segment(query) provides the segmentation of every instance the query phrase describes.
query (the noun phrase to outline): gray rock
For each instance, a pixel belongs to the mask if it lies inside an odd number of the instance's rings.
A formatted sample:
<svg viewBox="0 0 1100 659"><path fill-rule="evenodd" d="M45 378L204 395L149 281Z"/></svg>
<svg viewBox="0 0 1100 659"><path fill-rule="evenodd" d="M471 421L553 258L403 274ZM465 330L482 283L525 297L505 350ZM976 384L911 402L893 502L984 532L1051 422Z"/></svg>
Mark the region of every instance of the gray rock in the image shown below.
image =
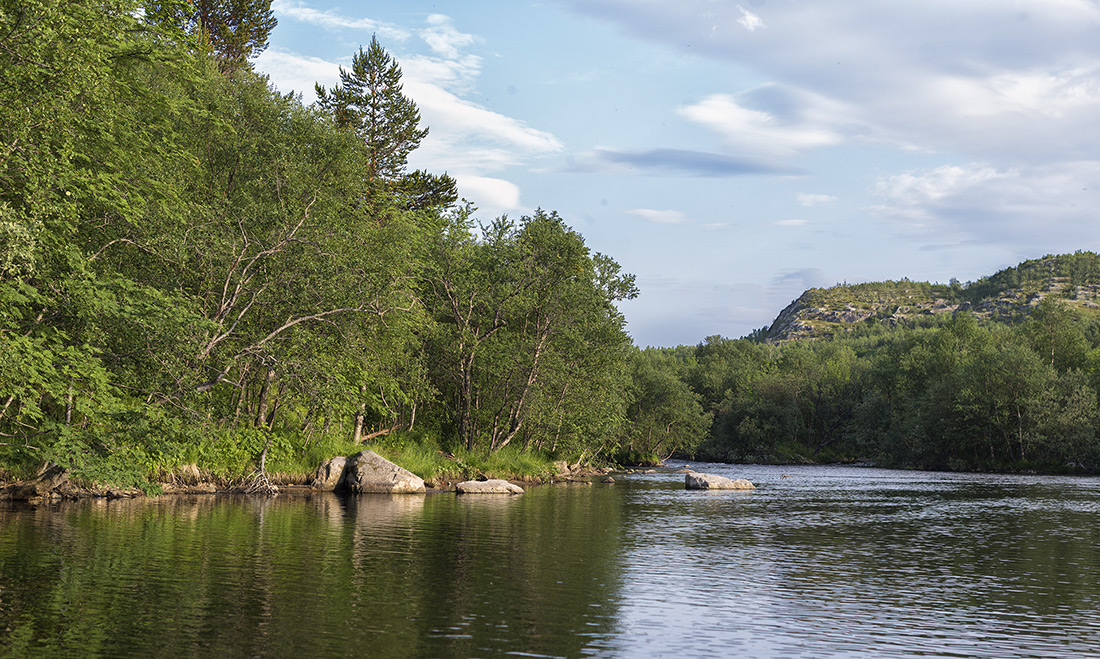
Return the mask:
<svg viewBox="0 0 1100 659"><path fill-rule="evenodd" d="M15 500L36 501L48 498L57 494L58 490L68 483L68 473L66 469L51 462L43 465L34 478L14 484L5 489L0 495L4 498Z"/></svg>
<svg viewBox="0 0 1100 659"><path fill-rule="evenodd" d="M345 456L337 456L321 463L313 473L310 482L310 488L325 491L333 491L339 487L343 478L348 460Z"/></svg>
<svg viewBox="0 0 1100 659"><path fill-rule="evenodd" d="M523 494L524 490L520 487L505 480L499 479L492 479L484 481L467 481L456 484L456 492L463 494Z"/></svg>
<svg viewBox="0 0 1100 659"><path fill-rule="evenodd" d="M689 473L685 475L686 490L752 490L756 488L751 482L745 479L731 479L724 477L715 475L696 473Z"/></svg>
<svg viewBox="0 0 1100 659"><path fill-rule="evenodd" d="M366 450L349 457L343 472L344 476L339 487L351 493L424 493L426 489L424 482L420 477L385 459L372 451Z"/></svg>

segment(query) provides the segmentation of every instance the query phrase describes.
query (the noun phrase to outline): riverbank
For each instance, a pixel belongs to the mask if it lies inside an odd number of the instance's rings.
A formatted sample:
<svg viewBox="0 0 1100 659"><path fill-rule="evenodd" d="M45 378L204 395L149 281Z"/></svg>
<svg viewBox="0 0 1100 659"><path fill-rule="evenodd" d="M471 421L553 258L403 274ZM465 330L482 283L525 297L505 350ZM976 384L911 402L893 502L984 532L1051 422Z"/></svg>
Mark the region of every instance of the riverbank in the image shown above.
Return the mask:
<svg viewBox="0 0 1100 659"><path fill-rule="evenodd" d="M7 478L0 472L0 501L15 500L35 503L90 498L116 499L171 495L277 495L304 496L333 490L329 488L315 486L320 467L308 473L253 473L245 477L222 477L203 470L193 464L184 465L150 479L146 487L122 487L72 479L67 470L52 464L44 464L33 477L18 480ZM476 477L468 478L459 474L424 479L427 493L454 492L458 483L468 480L501 479L524 487L562 483L590 483L590 479L623 471L612 467L572 466L563 461L553 463L553 472L538 475L507 473L485 473L479 470Z"/></svg>

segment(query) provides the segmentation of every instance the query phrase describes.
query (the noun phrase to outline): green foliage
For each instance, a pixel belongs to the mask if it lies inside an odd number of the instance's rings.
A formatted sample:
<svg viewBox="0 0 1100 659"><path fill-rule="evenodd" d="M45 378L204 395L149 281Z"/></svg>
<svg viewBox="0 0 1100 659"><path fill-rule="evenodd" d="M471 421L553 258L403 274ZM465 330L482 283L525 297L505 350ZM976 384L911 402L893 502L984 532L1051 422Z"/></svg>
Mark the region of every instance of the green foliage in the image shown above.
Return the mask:
<svg viewBox="0 0 1100 659"><path fill-rule="evenodd" d="M363 140L368 154L366 176L369 181L398 181L404 173L408 156L428 133L428 129L419 127L420 117L416 104L402 93L401 68L379 43L377 37L373 37L366 51L361 48L353 57L351 70L340 69L341 85L328 89L318 84L315 88L319 106L334 117L338 125L354 132Z"/></svg>
<svg viewBox="0 0 1100 659"><path fill-rule="evenodd" d="M224 69L234 68L257 56L266 49L269 34L277 24L271 5L271 0L171 0L164 2L145 2L144 15L148 21L162 29L189 37L202 48L214 54Z"/></svg>
<svg viewBox="0 0 1100 659"><path fill-rule="evenodd" d="M739 358L723 360L716 355L733 355L736 343L713 337L697 347L695 365L685 378L715 412L714 425L697 454L712 459L761 462L834 461L865 460L885 465L943 469L993 469L1100 470L1097 403L1094 362L1081 318L1069 307L1045 299L1023 323L1013 326L978 322L975 316L960 312L941 324L925 327L912 326L868 335L844 334L829 340L803 340L772 347L766 357L759 345L744 340Z"/></svg>
<svg viewBox="0 0 1100 659"><path fill-rule="evenodd" d="M368 447L380 455L400 465L429 482L439 484L443 481L483 478L499 478L532 481L545 481L555 474L552 457L542 452L527 450L514 446L509 446L489 453L469 450L463 447L456 447L453 451L445 450L437 440L425 433L400 433Z"/></svg>
<svg viewBox="0 0 1100 659"><path fill-rule="evenodd" d="M636 295L632 276L620 274L618 265L603 255L591 255L580 236L566 226L557 214L540 211L515 223L504 217L483 228L480 240L471 235L469 214L461 209L435 241L423 297L435 322L427 347L433 366L430 376L450 413L439 430L470 450L497 451L515 440L535 449L571 454L582 444L591 455L607 449L598 444L622 412L624 384L622 367L628 354L629 340L615 302Z"/></svg>
<svg viewBox="0 0 1100 659"><path fill-rule="evenodd" d="M135 484L189 462L226 480L249 475L262 454L270 470L303 473L327 456L355 452L357 441L425 429L444 438L451 458L436 473L476 473L481 465L524 476L542 473L544 457L528 463L527 453L592 459L615 447L625 404L630 344L614 302L635 296L633 281L610 258L591 253L557 215L541 212L515 223L501 217L474 240L469 209L448 209L456 197L453 179L422 171L404 172L408 155L426 134L415 106L401 91L400 69L375 39L313 109L277 92L242 63L261 50L275 19L266 0L166 2L7 0L0 7L0 432L0 462L19 471L52 459L87 481ZM470 302L470 315L458 318L448 302ZM452 378L468 373L468 386Z"/></svg>
<svg viewBox="0 0 1100 659"><path fill-rule="evenodd" d="M223 479L243 479L264 459L270 471L304 474L329 456L354 453L364 440L432 479L489 475L545 479L554 459L650 461L678 452L722 459L768 461L868 459L924 467L1099 469L1100 318L1088 305L1097 295L1100 257L1087 251L1024 263L969 286L890 282L810 290L800 302L821 307L814 331L833 340L766 344L762 331L741 342L711 336L697 346L643 351L633 349L617 304L637 296L635 282L612 258L591 252L582 238L553 211L477 223L470 207L456 207L454 181L445 175L405 171L408 157L426 134L414 103L402 94L400 68L375 40L358 54L337 88L319 90L316 108L276 92L242 62L262 49L274 19L266 0L142 3L123 0L0 0L0 464L6 473L27 473L45 461L58 462L84 481L151 488L149 478L190 462ZM947 313L947 303L973 306L975 315ZM1011 326L978 323L976 317L1014 320ZM905 316L933 304L939 313Z"/></svg>
<svg viewBox="0 0 1100 659"><path fill-rule="evenodd" d="M691 391L684 379L684 367L671 355L654 349L635 352L633 367L630 377L629 402L623 437L617 461L636 464L650 464L677 453L691 454L704 436L711 423L711 414L705 413L700 402L701 396Z"/></svg>
<svg viewBox="0 0 1100 659"><path fill-rule="evenodd" d="M662 456L654 452L630 448L620 448L617 453L612 457L615 464L627 466L657 466L661 464L663 460Z"/></svg>

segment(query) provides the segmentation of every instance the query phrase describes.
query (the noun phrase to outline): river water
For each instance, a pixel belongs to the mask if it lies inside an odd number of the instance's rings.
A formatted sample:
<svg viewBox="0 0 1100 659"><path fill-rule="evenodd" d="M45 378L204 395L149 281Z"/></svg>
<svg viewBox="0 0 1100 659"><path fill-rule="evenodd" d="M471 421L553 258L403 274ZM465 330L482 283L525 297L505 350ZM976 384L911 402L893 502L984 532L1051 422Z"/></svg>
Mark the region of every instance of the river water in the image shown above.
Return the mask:
<svg viewBox="0 0 1100 659"><path fill-rule="evenodd" d="M754 492L689 492L673 470L616 477L616 484L537 486L521 496L388 495L254 498L178 497L128 501L91 501L36 507L0 503L0 657L462 657L505 656L618 657L1065 657L1100 656L1100 478L928 473L841 467L773 467L692 464L700 471L750 479L759 486Z"/></svg>

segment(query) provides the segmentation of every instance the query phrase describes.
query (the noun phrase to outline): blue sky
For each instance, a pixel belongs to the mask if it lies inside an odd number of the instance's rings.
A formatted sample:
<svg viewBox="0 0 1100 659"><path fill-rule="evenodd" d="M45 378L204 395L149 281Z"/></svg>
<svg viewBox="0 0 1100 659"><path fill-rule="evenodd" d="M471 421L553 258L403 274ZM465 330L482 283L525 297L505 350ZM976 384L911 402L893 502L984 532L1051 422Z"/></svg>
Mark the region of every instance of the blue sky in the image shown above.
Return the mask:
<svg viewBox="0 0 1100 659"><path fill-rule="evenodd" d="M314 81L332 87L357 50L375 35L402 66L406 93L417 103L430 134L410 160L411 166L451 174L483 219L526 214L538 207L559 212L593 250L608 254L637 277L641 296L620 306L638 346L694 344L715 333L735 339L767 324L807 287L890 279L968 282L1025 259L1078 250L1100 250L1100 6L1093 0L926 0L894 3L877 0L695 0L389 1L273 0L278 24L256 65L282 92L296 90L312 103Z"/></svg>

